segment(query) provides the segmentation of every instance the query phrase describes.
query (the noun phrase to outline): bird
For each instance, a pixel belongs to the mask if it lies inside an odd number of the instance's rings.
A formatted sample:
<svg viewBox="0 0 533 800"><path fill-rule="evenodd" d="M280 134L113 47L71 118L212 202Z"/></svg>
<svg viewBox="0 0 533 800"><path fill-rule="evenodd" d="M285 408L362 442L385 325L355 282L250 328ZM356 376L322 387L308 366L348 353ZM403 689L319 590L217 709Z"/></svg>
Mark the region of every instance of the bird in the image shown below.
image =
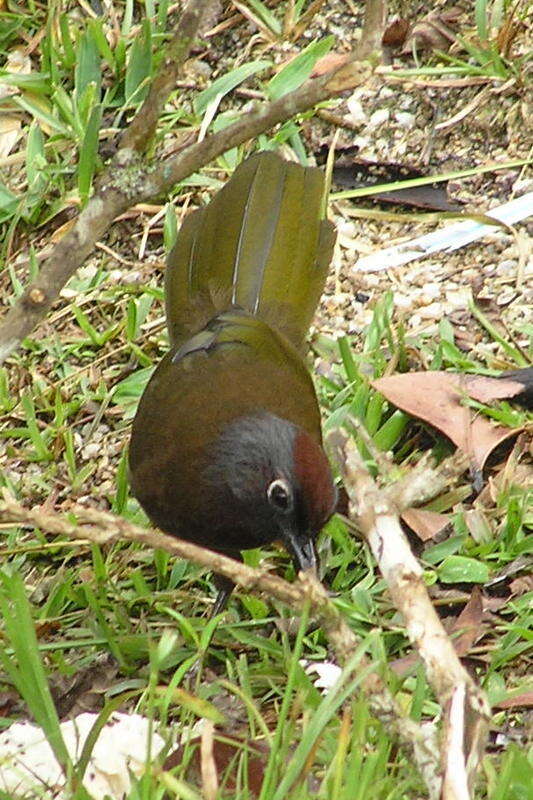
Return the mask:
<svg viewBox="0 0 533 800"><path fill-rule="evenodd" d="M288 161L273 151L261 151L246 158L209 203L186 216L169 255L165 273L165 308L170 348L153 373L140 400L132 426L129 450L129 472L132 491L151 521L164 532L242 561L242 551L279 541L291 555L297 570L317 571L316 537L336 509L337 491L322 441L320 411L312 379L306 364L308 331L325 284L335 240L335 226L323 216L325 181L323 170ZM211 614L224 610L235 583L215 573L214 582L218 591Z"/></svg>

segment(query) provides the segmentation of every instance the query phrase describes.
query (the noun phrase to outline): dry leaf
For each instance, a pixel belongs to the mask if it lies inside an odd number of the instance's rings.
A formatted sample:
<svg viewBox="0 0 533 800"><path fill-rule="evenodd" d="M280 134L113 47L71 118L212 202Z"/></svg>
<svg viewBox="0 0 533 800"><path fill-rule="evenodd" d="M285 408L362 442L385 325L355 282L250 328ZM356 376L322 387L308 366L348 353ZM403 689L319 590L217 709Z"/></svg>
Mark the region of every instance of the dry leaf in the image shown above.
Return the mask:
<svg viewBox="0 0 533 800"><path fill-rule="evenodd" d="M508 709L522 707L533 707L533 691L529 691L524 693L507 698L495 704L494 708L503 709Z"/></svg>
<svg viewBox="0 0 533 800"><path fill-rule="evenodd" d="M351 56L350 54L343 54L331 52L321 58L316 62L310 77L314 78L327 73L350 60Z"/></svg>
<svg viewBox="0 0 533 800"><path fill-rule="evenodd" d="M481 507L464 511L463 514L466 525L473 540L477 543L490 541L492 537L491 528L486 516Z"/></svg>
<svg viewBox="0 0 533 800"><path fill-rule="evenodd" d="M240 752L244 749L248 752L247 765L247 783L251 798L259 797L263 783L265 767L268 760L268 747L263 740L253 740L232 736L218 729L218 735L223 736L223 741L215 737L213 741L213 755L217 773L219 780L224 776L224 787L227 792L235 791L237 786L237 771ZM200 748L196 747L188 764L187 775L188 780L201 780L201 761ZM169 771L182 763L184 749L181 745L168 756L163 766L164 771ZM201 743L200 737L195 737L188 742L188 747ZM225 774L231 764L233 768L229 775Z"/></svg>
<svg viewBox="0 0 533 800"><path fill-rule="evenodd" d="M10 51L2 68L7 72L17 74L31 74L31 60L29 56L22 47L18 47ZM20 93L20 89L16 87L0 81L0 99Z"/></svg>
<svg viewBox="0 0 533 800"><path fill-rule="evenodd" d="M399 676L402 677L414 671L414 668L421 662L417 652L412 652L405 656L394 660L388 664L389 666L394 673Z"/></svg>
<svg viewBox="0 0 533 800"><path fill-rule="evenodd" d="M424 509L410 508L402 512L401 517L406 524L411 528L422 541L427 541L432 539L446 527L450 522L452 518L448 515L439 513Z"/></svg>
<svg viewBox="0 0 533 800"><path fill-rule="evenodd" d="M352 189L377 186L391 182L427 177L427 172L406 163L380 161L359 157L359 147L353 145L336 147L332 178L333 184L339 189ZM396 191L388 191L384 189L370 198L375 202L404 205L435 210L456 211L460 208L456 203L451 203L448 199L446 183L435 183L424 186L407 188ZM315 154L318 164L325 164L330 150L327 145L323 145Z"/></svg>
<svg viewBox="0 0 533 800"><path fill-rule="evenodd" d="M21 120L17 117L13 115L0 116L0 158L6 157L12 150L21 135Z"/></svg>
<svg viewBox="0 0 533 800"><path fill-rule="evenodd" d="M526 575L517 578L513 580L510 584L510 589L513 596L519 596L528 592L533 592L533 575Z"/></svg>
<svg viewBox="0 0 533 800"><path fill-rule="evenodd" d="M461 404L461 398L469 392L470 376L440 371L432 371L421 373L409 373L387 377L372 381L373 386L397 407L427 422L437 428L449 437L457 447L470 457L475 468L481 470L491 452L506 439L516 434L517 430L493 424L489 419L475 412L467 406Z"/></svg>
<svg viewBox="0 0 533 800"><path fill-rule="evenodd" d="M495 400L508 399L523 399L525 405L532 401L533 387L533 368L528 368L506 373L500 377L476 376L469 376L468 383L468 392L469 396L484 404L489 404Z"/></svg>
<svg viewBox="0 0 533 800"><path fill-rule="evenodd" d="M472 646L484 633L484 626L482 626L483 610L483 605L481 591L478 586L474 586L470 599L460 614L454 622L449 632L452 634L456 632L460 632L459 636L452 639L456 651L459 656L465 656L469 651Z"/></svg>
<svg viewBox="0 0 533 800"><path fill-rule="evenodd" d="M382 39L382 44L387 47L396 48L404 44L409 26L409 22L405 19L395 16L391 21L385 30Z"/></svg>
<svg viewBox="0 0 533 800"><path fill-rule="evenodd" d="M406 40L401 54L410 54L414 49L419 50L436 50L447 51L456 38L449 26L454 25L461 13L460 9L453 7L441 13L431 12L419 22L415 24Z"/></svg>

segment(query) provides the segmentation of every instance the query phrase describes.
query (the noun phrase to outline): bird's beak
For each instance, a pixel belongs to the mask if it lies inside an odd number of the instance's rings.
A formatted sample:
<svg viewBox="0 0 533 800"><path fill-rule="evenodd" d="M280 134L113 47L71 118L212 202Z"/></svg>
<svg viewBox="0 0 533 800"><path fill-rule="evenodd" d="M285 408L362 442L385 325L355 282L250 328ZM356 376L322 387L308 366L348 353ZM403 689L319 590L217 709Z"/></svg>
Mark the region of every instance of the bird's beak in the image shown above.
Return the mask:
<svg viewBox="0 0 533 800"><path fill-rule="evenodd" d="M316 574L318 567L318 560L314 540L310 537L289 529L283 532L283 542L294 560L295 566L298 571L312 571Z"/></svg>

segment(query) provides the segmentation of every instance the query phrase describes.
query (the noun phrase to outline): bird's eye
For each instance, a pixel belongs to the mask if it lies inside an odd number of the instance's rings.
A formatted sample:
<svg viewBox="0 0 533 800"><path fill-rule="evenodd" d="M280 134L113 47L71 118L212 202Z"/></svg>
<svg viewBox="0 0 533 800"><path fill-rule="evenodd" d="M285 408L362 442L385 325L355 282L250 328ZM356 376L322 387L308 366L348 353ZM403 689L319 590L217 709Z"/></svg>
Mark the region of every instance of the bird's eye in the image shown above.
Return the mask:
<svg viewBox="0 0 533 800"><path fill-rule="evenodd" d="M276 479L269 484L267 492L267 495L269 503L278 510L284 512L289 512L292 508L292 495L290 487L286 481L281 479Z"/></svg>

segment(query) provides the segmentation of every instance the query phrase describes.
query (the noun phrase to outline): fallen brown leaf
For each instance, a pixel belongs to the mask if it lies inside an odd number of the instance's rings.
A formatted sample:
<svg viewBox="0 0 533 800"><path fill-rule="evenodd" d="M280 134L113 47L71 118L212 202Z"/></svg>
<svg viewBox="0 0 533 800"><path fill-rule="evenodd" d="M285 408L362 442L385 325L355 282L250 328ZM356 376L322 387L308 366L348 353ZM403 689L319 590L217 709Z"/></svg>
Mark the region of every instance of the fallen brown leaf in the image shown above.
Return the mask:
<svg viewBox="0 0 533 800"><path fill-rule="evenodd" d="M470 457L475 468L481 470L490 454L497 446L510 437L516 435L517 430L497 425L460 402L462 397L469 394L470 376L442 371L430 371L395 375L372 381L372 385L390 401L399 408L427 422L440 430L449 437L456 446Z"/></svg>
<svg viewBox="0 0 533 800"><path fill-rule="evenodd" d="M402 48L402 54L410 54L414 48L418 50L438 50L447 51L456 38L451 28L457 21L461 13L460 8L452 7L440 13L432 11L414 25Z"/></svg>
<svg viewBox="0 0 533 800"><path fill-rule="evenodd" d="M242 739L238 737L228 735L218 730L213 741L212 754L218 777L224 776L224 786L226 791L235 791L237 786L237 771L239 751L244 749L248 750L247 767L247 782L251 798L258 797L261 791L266 763L268 759L268 746L261 740ZM188 766L187 773L187 779L201 782L201 737L195 737L187 744L191 746L197 743L200 747L195 748ZM163 766L164 770L168 771L181 764L184 752L184 747L180 746L168 756ZM234 770L231 774L225 775L228 768L233 762ZM224 740L218 739L216 735L223 736Z"/></svg>
<svg viewBox="0 0 533 800"><path fill-rule="evenodd" d="M5 158L12 150L22 134L21 128L22 124L20 118L16 116L8 114L4 114L0 119L0 158Z"/></svg>
<svg viewBox="0 0 533 800"><path fill-rule="evenodd" d="M510 590L513 596L519 596L528 592L533 592L533 575L526 575L517 578L513 580L510 584Z"/></svg>
<svg viewBox="0 0 533 800"><path fill-rule="evenodd" d="M489 522L481 507L476 507L463 512L465 523L473 540L477 543L489 541L492 535Z"/></svg>
<svg viewBox="0 0 533 800"><path fill-rule="evenodd" d="M512 399L531 392L531 385L533 382L533 368L521 369L500 377L476 376L469 376L468 383L468 395L482 403L489 404L495 400L504 399Z"/></svg>
<svg viewBox="0 0 533 800"><path fill-rule="evenodd" d="M466 605L454 622L450 630L451 635L459 631L460 635L452 639L456 651L459 656L466 656L472 646L484 634L484 626L482 626L483 610L483 603L480 587L474 586L471 597Z"/></svg>
<svg viewBox="0 0 533 800"><path fill-rule="evenodd" d="M395 48L400 47L404 43L409 27L409 23L406 19L396 16L391 21L384 31L382 39L382 44L388 47Z"/></svg>
<svg viewBox="0 0 533 800"><path fill-rule="evenodd" d="M416 652L412 652L406 656L393 660L389 665L393 672L398 676L402 677L413 671L415 666L419 663L420 659Z"/></svg>
<svg viewBox="0 0 533 800"><path fill-rule="evenodd" d="M503 700L495 704L494 708L503 709L508 709L522 707L533 707L533 691L529 691L524 693L503 699Z"/></svg>
<svg viewBox="0 0 533 800"><path fill-rule="evenodd" d="M446 527L452 519L449 515L439 513L424 509L410 508L402 512L401 517L406 524L411 528L422 541L427 541L432 539Z"/></svg>
<svg viewBox="0 0 533 800"><path fill-rule="evenodd" d="M310 77L318 77L345 63L350 59L350 55L332 52L325 55L316 62Z"/></svg>

